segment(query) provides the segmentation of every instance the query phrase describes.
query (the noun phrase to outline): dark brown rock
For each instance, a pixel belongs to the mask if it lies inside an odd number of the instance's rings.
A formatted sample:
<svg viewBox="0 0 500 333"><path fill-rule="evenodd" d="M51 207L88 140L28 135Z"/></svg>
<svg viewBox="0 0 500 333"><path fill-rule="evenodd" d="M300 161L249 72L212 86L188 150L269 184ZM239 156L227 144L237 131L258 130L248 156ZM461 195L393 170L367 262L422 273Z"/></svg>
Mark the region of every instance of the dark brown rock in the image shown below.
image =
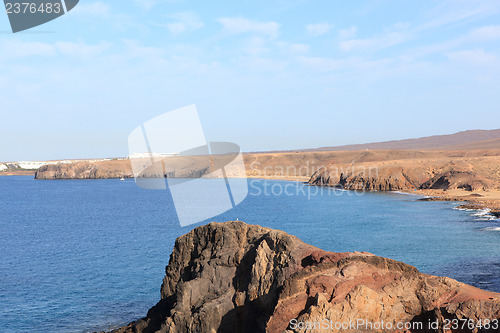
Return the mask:
<svg viewBox="0 0 500 333"><path fill-rule="evenodd" d="M362 319L369 322L402 323L438 321L440 327L436 330L415 330L406 332L443 332L443 319L500 319L500 294L484 291L448 278L432 276L420 273L417 269L404 263L362 252L346 253L327 252L302 242L297 238L284 232L238 222L212 223L197 228L177 239L169 262L161 289L161 300L148 313L146 317L113 332L320 332L321 330L307 330L292 327L291 320L302 322L317 322L325 319L335 324ZM455 332L498 332L498 330L476 330L454 331ZM395 331L384 329L365 332L382 332ZM334 329L330 332L348 332Z"/></svg>

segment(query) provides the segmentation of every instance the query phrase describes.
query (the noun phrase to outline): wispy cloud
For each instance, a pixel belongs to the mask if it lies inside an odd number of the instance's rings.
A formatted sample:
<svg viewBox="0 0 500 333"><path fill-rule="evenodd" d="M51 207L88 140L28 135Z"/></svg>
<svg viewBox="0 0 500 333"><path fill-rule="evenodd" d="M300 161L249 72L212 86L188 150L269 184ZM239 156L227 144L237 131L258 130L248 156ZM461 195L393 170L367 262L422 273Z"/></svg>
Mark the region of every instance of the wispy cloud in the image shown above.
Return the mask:
<svg viewBox="0 0 500 333"><path fill-rule="evenodd" d="M470 32L467 37L468 38L472 40L479 41L489 41L496 40L500 39L500 25L492 25L490 26L486 26L477 28L471 31Z"/></svg>
<svg viewBox="0 0 500 333"><path fill-rule="evenodd" d="M243 52L253 55L257 55L265 53L270 49L266 46L266 40L262 39L264 38L259 37L255 36L257 37L252 37L248 42L243 48Z"/></svg>
<svg viewBox="0 0 500 333"><path fill-rule="evenodd" d="M272 21L270 22L261 22L247 19L243 18L220 18L216 20L222 24L226 33L235 35L245 33L255 33L265 35L271 38L276 38L279 34L280 24Z"/></svg>
<svg viewBox="0 0 500 333"><path fill-rule="evenodd" d="M130 15L119 10L119 7L113 7L108 3L106 3L99 1L93 2L82 2L72 10L71 15L73 15L86 25L86 28L92 27L95 30L102 29L104 24L107 29L118 30L122 31L133 28L136 31L144 31L146 27L143 22L136 22L137 17L134 15ZM100 32L95 34L99 36Z"/></svg>
<svg viewBox="0 0 500 333"><path fill-rule="evenodd" d="M338 33L339 38L344 39L346 39L354 37L357 31L357 27L353 25L348 28L342 29L339 30Z"/></svg>
<svg viewBox="0 0 500 333"><path fill-rule="evenodd" d="M499 58L498 55L491 53L485 51L481 49L475 50L465 50L453 52L448 53L447 56L452 60L474 65L491 65L498 62Z"/></svg>
<svg viewBox="0 0 500 333"><path fill-rule="evenodd" d="M491 42L496 40L500 40L500 25L491 25L489 26L477 27L462 35L452 39L438 43L424 45L407 50L407 53L414 57L421 57L433 54L440 54L449 53L458 48L464 48L464 45L472 45L483 44L486 42Z"/></svg>
<svg viewBox="0 0 500 333"><path fill-rule="evenodd" d="M106 18L110 15L111 7L111 6L105 3L98 1L94 2L90 2L81 3L77 6L75 8L72 13L76 14L85 15L97 16Z"/></svg>
<svg viewBox="0 0 500 333"><path fill-rule="evenodd" d="M297 55L306 53L310 51L311 47L311 45L307 44L297 43L293 43L281 41L276 43L276 45L278 48L283 54L288 56L297 54Z"/></svg>
<svg viewBox="0 0 500 333"><path fill-rule="evenodd" d="M360 39L352 39L339 42L339 48L344 51L354 51L358 50L363 51L376 51L390 47L401 43L407 40L410 37L406 34L401 32L389 32L372 38Z"/></svg>
<svg viewBox="0 0 500 333"><path fill-rule="evenodd" d="M499 12L500 8L500 2L496 1L483 0L471 1L460 1L448 0L442 2L428 12L429 19L424 23L417 27L416 31L422 31L459 23L480 19Z"/></svg>
<svg viewBox="0 0 500 333"><path fill-rule="evenodd" d="M156 5L161 1L159 0L133 0L134 2L144 9L148 10L155 6Z"/></svg>
<svg viewBox="0 0 500 333"><path fill-rule="evenodd" d="M296 53L305 53L309 51L310 49L310 45L305 44L293 43L289 46L291 52Z"/></svg>
<svg viewBox="0 0 500 333"><path fill-rule="evenodd" d="M337 59L322 57L311 57L301 56L297 59L300 64L316 71L320 71L324 72L338 70L345 68L346 64L352 61L351 59Z"/></svg>
<svg viewBox="0 0 500 333"><path fill-rule="evenodd" d="M69 56L86 59L94 57L100 55L111 47L111 43L103 43L95 45L86 44L82 42L75 43L73 42L58 42L54 44L56 48L63 56Z"/></svg>
<svg viewBox="0 0 500 333"><path fill-rule="evenodd" d="M45 43L39 42L27 42L16 39L11 39L3 42L0 47L0 57L5 58L20 58L34 56L52 56L56 54L56 49L53 45Z"/></svg>
<svg viewBox="0 0 500 333"><path fill-rule="evenodd" d="M176 35L186 32L194 31L203 27L204 23L199 19L198 15L192 12L180 12L167 16L174 21L165 25L167 27L171 34Z"/></svg>
<svg viewBox="0 0 500 333"><path fill-rule="evenodd" d="M34 56L50 57L60 55L67 57L84 58L89 58L98 56L111 47L111 43L92 44L88 44L81 42L66 42L61 41L53 43L29 42L13 39L14 40L9 40L0 45L0 57L5 58L22 58Z"/></svg>
<svg viewBox="0 0 500 333"><path fill-rule="evenodd" d="M333 26L330 24L325 22L323 23L319 23L306 25L306 30L309 35L314 36L319 36L328 33Z"/></svg>

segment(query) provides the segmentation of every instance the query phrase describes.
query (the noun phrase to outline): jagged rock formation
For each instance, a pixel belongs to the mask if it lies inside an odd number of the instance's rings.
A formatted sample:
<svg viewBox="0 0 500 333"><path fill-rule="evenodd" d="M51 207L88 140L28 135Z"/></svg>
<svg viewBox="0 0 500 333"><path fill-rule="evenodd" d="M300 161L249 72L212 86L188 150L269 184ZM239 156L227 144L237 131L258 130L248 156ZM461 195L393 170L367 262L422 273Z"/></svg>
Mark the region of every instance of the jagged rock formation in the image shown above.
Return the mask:
<svg viewBox="0 0 500 333"><path fill-rule="evenodd" d="M400 323L416 326L421 322L425 330L412 329L405 332L443 332L443 319L469 319L474 321L500 318L500 294L484 291L448 278L426 275L409 265L363 252L345 253L326 252L307 244L284 232L238 222L212 223L197 228L177 239L169 262L161 289L161 301L150 309L146 317L114 331L118 333L133 332L252 332L324 332L324 330L306 328L307 323L328 321L332 325L328 332L393 332L388 323L394 327ZM346 330L336 327L335 323L357 322L359 320L373 324L385 322L384 329L364 330ZM490 326L489 330L469 329L448 331L453 332L499 332ZM429 322L437 322L438 328L427 328Z"/></svg>
<svg viewBox="0 0 500 333"><path fill-rule="evenodd" d="M486 190L493 187L493 181L486 178L471 171L446 170L448 171L440 173L427 181L420 185L420 189L462 189L468 191Z"/></svg>
<svg viewBox="0 0 500 333"><path fill-rule="evenodd" d="M452 160L443 165L433 163L407 165L403 162L387 164L356 165L345 168L323 168L315 172L308 181L311 185L330 186L351 190L385 191L422 189L436 189L441 190L460 189L468 191L488 190L500 188L498 173L492 172L492 168L478 163L475 165L467 161L456 161Z"/></svg>
<svg viewBox="0 0 500 333"><path fill-rule="evenodd" d="M324 169L315 172L310 178L309 183L313 185L326 186L331 186L351 190L384 191L404 190L418 188L418 181L407 175L413 171L400 168L387 169L369 168L359 168L359 170L351 169L339 174L337 170L333 173L329 172Z"/></svg>

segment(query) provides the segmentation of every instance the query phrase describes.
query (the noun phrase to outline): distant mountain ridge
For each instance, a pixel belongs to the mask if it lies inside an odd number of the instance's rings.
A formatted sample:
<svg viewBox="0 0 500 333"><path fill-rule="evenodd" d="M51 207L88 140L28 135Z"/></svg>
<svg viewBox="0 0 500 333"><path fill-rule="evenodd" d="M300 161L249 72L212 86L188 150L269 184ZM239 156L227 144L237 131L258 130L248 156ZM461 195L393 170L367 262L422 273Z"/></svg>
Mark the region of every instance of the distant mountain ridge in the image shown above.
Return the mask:
<svg viewBox="0 0 500 333"><path fill-rule="evenodd" d="M447 135L438 135L413 139L395 140L362 144L356 144L339 146L323 147L312 149L300 150L303 151L349 151L366 150L389 149L444 149L489 149L500 148L500 128L493 130L469 130Z"/></svg>

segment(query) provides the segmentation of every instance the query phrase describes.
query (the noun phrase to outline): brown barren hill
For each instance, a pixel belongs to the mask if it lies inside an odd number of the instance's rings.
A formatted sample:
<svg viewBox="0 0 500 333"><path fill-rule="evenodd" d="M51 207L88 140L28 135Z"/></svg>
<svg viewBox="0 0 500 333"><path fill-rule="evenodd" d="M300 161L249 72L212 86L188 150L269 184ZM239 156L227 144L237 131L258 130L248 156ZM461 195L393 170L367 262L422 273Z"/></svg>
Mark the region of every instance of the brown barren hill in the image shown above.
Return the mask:
<svg viewBox="0 0 500 333"><path fill-rule="evenodd" d="M449 149L458 150L467 150L488 149L499 149L500 147L500 138L495 138L497 139L493 139L475 142L464 143L456 145L449 147Z"/></svg>
<svg viewBox="0 0 500 333"><path fill-rule="evenodd" d="M472 328L445 330L449 333L470 332L498 332L498 320L500 316L500 294L481 290L445 277L433 276L421 273L413 266L364 252L340 253L328 252L307 244L287 233L241 222L227 222L204 225L177 239L167 267L161 290L161 300L149 310L146 317L114 331L115 333L168 332L238 332L242 333L321 332L444 332L446 320L475 323ZM478 329L475 325L486 320L492 325ZM327 323L328 327L314 326L314 323Z"/></svg>
<svg viewBox="0 0 500 333"><path fill-rule="evenodd" d="M327 151L331 150L336 151L346 151L382 149L444 149L448 150L461 145L467 145L469 149L476 149L481 148L482 142L491 140L500 139L500 129L493 130L472 130L464 131L452 134L431 136L413 139L398 140L361 144L327 147L318 148L314 150L320 150ZM490 148L500 148L499 145L487 147Z"/></svg>

